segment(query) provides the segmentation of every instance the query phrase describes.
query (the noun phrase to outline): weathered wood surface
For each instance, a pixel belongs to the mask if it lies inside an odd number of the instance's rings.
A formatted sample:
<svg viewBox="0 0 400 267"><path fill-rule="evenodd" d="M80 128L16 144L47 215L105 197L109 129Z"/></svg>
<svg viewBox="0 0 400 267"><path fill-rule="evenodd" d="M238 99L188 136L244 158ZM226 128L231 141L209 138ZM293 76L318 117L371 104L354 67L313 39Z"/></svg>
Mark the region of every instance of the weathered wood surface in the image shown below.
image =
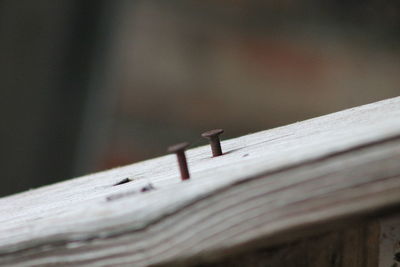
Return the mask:
<svg viewBox="0 0 400 267"><path fill-rule="evenodd" d="M392 216L384 220L380 220L379 227L379 241L376 243L379 243L379 266L386 267L384 266L396 267L400 267L400 211L396 216Z"/></svg>
<svg viewBox="0 0 400 267"><path fill-rule="evenodd" d="M14 195L0 199L0 264L11 266L90 264L95 266L116 265L129 265L142 266L167 262L190 262L191 257L215 258L262 242L271 244L334 226L338 222L356 221L400 206L400 98L395 98L286 126L241 137L223 142L223 149L226 154L217 158L210 158L209 146L192 149L187 153L192 179L185 182L180 181L174 154L82 177ZM140 190L150 182L155 189L145 192ZM112 186L125 178L133 179L128 183Z"/></svg>
<svg viewBox="0 0 400 267"><path fill-rule="evenodd" d="M292 240L282 245L276 246L257 247L249 250L238 253L233 253L205 264L206 266L219 267L241 267L245 266L258 267L285 267L289 266L302 267L378 267L378 252L379 224L375 221L347 225L347 227L298 239ZM392 267L396 266L389 262L389 264L379 266ZM392 253L389 258L394 258Z"/></svg>

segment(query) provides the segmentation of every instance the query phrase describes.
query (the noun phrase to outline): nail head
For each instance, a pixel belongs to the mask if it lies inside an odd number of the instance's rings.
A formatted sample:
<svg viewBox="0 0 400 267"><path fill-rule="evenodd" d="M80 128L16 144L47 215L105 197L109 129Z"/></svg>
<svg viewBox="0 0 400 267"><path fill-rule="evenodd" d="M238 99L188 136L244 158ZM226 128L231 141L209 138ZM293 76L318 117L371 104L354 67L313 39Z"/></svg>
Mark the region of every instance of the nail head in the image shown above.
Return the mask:
<svg viewBox="0 0 400 267"><path fill-rule="evenodd" d="M177 152L182 151L188 147L189 145L190 144L186 142L182 142L184 143L181 143L171 146L168 148L168 152L172 153L176 153Z"/></svg>
<svg viewBox="0 0 400 267"><path fill-rule="evenodd" d="M223 133L225 131L222 129L213 129L215 130L211 130L203 133L202 136L203 137L208 138L210 137L217 136Z"/></svg>

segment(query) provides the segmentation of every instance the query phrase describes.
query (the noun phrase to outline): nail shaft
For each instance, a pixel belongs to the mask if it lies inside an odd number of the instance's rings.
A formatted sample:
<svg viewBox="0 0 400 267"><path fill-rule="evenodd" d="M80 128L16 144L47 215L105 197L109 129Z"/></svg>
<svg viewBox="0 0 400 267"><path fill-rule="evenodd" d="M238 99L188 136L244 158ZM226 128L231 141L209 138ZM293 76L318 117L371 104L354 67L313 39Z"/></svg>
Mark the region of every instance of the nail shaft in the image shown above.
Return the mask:
<svg viewBox="0 0 400 267"><path fill-rule="evenodd" d="M222 129L214 129L216 130L211 130L206 132L202 134L202 137L206 138L209 140L213 157L221 156L223 154L222 151L219 135L223 133L225 131Z"/></svg>
<svg viewBox="0 0 400 267"><path fill-rule="evenodd" d="M188 180L190 177L187 161L185 153L185 149L190 145L187 143L182 143L169 147L168 151L171 153L175 153L177 157L179 167L182 181L183 180Z"/></svg>
<svg viewBox="0 0 400 267"><path fill-rule="evenodd" d="M177 156L178 161L182 180L186 180L190 178L187 162L185 152L183 151L181 152L176 154Z"/></svg>
<svg viewBox="0 0 400 267"><path fill-rule="evenodd" d="M222 151L219 137L217 136L218 137L214 137L210 138L210 144L213 156L216 157L222 155Z"/></svg>

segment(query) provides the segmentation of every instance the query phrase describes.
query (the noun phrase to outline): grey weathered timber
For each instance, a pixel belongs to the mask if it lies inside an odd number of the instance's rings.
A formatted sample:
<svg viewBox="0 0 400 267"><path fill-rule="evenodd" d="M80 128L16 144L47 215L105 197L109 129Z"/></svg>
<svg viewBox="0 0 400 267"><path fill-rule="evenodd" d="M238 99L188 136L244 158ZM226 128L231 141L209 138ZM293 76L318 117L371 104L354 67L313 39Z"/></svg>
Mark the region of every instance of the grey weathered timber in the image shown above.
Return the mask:
<svg viewBox="0 0 400 267"><path fill-rule="evenodd" d="M400 98L394 98L274 129L251 134L222 142L224 155L211 159L208 146L188 150L187 155L191 176L190 180L182 182L174 155L169 155L39 188L0 199L0 264L11 266L57 265L132 266L192 264L198 262L219 264L224 258L227 262L243 255L250 255L262 247L267 250L279 246L268 260L274 261L285 250L284 244L294 244L296 253L313 242L325 244L338 239L337 247L364 248L357 257L348 259L345 253L330 258L326 266L347 266L343 262L355 262L352 266L374 266L379 255L372 255L368 261L364 256L370 249L378 253L377 245L371 247L370 238L378 242L380 216L397 212L400 202ZM317 262L322 259L309 256L308 262ZM329 247L315 246L328 253ZM319 266L303 263L307 266Z"/></svg>

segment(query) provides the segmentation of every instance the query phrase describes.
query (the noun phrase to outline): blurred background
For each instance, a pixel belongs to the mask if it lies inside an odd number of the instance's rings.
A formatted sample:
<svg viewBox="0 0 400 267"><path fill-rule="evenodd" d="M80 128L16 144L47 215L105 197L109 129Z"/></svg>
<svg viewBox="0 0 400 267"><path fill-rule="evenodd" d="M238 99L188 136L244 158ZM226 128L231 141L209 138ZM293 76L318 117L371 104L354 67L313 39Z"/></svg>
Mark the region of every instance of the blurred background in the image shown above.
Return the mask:
<svg viewBox="0 0 400 267"><path fill-rule="evenodd" d="M5 195L101 170L163 155L169 145L186 140L199 145L206 144L198 138L203 131L215 128L224 128L226 132L223 137L229 138L286 124L399 95L400 75L400 1L357 0L305 1L283 0L156 1L150 0L36 0L0 0L0 88L1 110L0 195Z"/></svg>

